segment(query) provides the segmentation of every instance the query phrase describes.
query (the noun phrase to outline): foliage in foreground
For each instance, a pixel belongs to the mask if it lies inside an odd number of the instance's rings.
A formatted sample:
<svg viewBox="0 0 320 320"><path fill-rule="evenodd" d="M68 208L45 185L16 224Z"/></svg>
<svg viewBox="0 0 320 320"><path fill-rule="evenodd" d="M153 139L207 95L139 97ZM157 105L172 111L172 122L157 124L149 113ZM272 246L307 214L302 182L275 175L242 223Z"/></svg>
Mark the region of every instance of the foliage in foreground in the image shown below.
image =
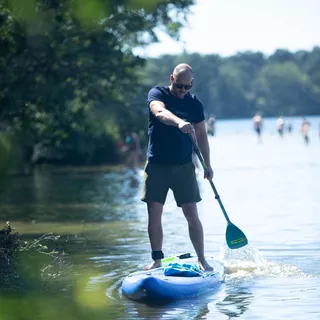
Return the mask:
<svg viewBox="0 0 320 320"><path fill-rule="evenodd" d="M59 237L51 234L46 234L37 239L30 241L22 241L19 234L14 232L8 221L0 233L0 319L17 319L30 320L35 318L53 320L60 319L104 319L111 314L109 310L112 301L105 294L107 283L95 284L94 290L90 290L89 285L91 279L98 275L92 270L85 270L75 273L73 266L65 258L64 253L59 250L53 250L58 243ZM116 313L120 314L124 312L118 308ZM63 277L65 281L59 282Z"/></svg>
<svg viewBox="0 0 320 320"><path fill-rule="evenodd" d="M46 0L15 1L0 0L0 130L14 138L22 151L23 161L28 163L50 162L66 164L91 164L110 163L118 161L116 143L127 126L137 131L146 124L140 103L143 99L140 95L144 88L136 69L144 64L144 60L133 54L133 49L158 40L154 28L161 28L172 37L177 37L180 29L193 0L150 0L135 1L127 0L115 1L89 0L85 1L73 0Z"/></svg>

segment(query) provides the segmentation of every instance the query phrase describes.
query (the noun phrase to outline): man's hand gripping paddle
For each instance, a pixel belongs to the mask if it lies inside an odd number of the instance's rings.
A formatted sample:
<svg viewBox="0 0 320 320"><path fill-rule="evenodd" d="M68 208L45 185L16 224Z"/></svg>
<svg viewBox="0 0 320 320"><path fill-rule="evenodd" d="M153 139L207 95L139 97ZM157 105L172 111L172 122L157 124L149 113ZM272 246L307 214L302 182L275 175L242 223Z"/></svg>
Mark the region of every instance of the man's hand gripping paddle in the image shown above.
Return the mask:
<svg viewBox="0 0 320 320"><path fill-rule="evenodd" d="M225 218L227 220L226 239L227 244L230 249L237 249L242 247L248 244L248 241L244 233L236 226L231 222L229 218L223 205L219 195L212 180L209 180L209 182L215 195L215 200L216 198L218 202ZM192 135L189 132L189 136L192 142L195 151L204 170L205 171L207 171L207 167L202 156L198 147Z"/></svg>

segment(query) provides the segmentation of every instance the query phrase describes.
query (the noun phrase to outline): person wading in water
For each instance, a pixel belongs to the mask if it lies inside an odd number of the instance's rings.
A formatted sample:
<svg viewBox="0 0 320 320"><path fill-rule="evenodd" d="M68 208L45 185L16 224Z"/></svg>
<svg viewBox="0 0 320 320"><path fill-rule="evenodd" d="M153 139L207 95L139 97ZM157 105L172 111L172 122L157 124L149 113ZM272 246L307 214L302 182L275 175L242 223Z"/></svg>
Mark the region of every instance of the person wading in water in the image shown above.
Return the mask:
<svg viewBox="0 0 320 320"><path fill-rule="evenodd" d="M258 138L258 141L260 144L261 140L262 124L263 122L262 117L259 113L255 115L252 119L254 127L254 129L257 134Z"/></svg>
<svg viewBox="0 0 320 320"><path fill-rule="evenodd" d="M141 153L140 140L138 136L135 132L127 130L125 134L125 144L127 148L127 153L128 153L127 157L127 161L129 168L133 170L134 173L137 173L137 170Z"/></svg>

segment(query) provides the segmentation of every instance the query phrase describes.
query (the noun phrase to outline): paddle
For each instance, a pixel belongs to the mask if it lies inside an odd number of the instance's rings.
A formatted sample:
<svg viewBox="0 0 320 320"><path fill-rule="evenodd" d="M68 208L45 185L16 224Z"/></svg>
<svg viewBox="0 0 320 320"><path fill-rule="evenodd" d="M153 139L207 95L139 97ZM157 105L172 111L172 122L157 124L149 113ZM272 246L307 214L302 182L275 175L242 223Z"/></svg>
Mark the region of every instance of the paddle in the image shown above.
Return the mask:
<svg viewBox="0 0 320 320"><path fill-rule="evenodd" d="M212 180L209 180L209 182L215 195L215 200L216 198L218 202L225 218L227 220L226 239L227 244L230 249L237 249L242 247L248 244L248 241L244 233L236 226L231 222L229 218L223 205L219 195ZM207 167L201 154L199 149L193 136L190 133L188 134L192 142L195 151L204 170L205 171L207 171Z"/></svg>
<svg viewBox="0 0 320 320"><path fill-rule="evenodd" d="M171 256L166 258L162 259L162 263L166 263L171 262L175 260L177 259L175 258L183 259L187 259L192 257L192 254L190 253L183 253L183 254Z"/></svg>

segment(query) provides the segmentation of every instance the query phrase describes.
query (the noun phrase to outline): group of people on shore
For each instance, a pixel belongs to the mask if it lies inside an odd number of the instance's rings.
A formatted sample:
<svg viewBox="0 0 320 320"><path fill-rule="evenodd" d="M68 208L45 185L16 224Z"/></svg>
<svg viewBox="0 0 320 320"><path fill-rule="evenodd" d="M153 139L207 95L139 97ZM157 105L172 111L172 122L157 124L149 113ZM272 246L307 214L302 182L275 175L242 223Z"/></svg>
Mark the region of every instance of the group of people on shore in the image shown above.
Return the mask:
<svg viewBox="0 0 320 320"><path fill-rule="evenodd" d="M276 130L281 138L282 137L283 137L286 130L290 134L293 130L293 124L290 122L286 122L283 116L281 114L276 121ZM303 139L306 144L308 144L310 140L309 133L311 124L309 120L308 120L303 115L300 127L300 131L302 135ZM262 115L258 113L252 118L254 131L256 132L258 138L258 142L261 142L261 138L263 125L263 120ZM320 124L319 126L319 136L320 134Z"/></svg>

